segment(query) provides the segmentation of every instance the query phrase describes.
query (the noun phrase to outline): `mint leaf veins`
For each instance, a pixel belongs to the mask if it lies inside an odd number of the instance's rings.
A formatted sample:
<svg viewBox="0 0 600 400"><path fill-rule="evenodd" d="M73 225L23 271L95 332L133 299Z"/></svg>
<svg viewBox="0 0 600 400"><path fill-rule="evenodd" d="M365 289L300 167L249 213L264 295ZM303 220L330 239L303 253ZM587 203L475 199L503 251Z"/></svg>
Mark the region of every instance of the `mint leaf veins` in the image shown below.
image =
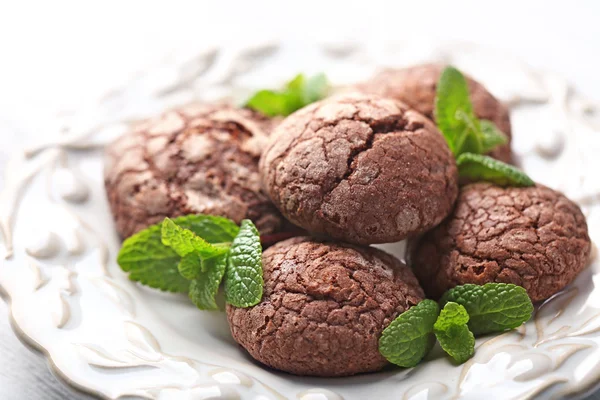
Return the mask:
<svg viewBox="0 0 600 400"><path fill-rule="evenodd" d="M188 292L190 282L179 273L178 266L181 256L172 249L161 242L161 230L162 224L155 224L131 236L124 241L117 257L117 261L123 271L128 272L131 280L136 281L153 288L173 292ZM240 229L233 221L222 217L206 215L187 215L172 220L179 227L188 229L211 243L231 242Z"/></svg>
<svg viewBox="0 0 600 400"><path fill-rule="evenodd" d="M531 301L525 289L514 284L498 283L488 283L482 286L471 284L460 285L446 292L441 299L441 303L454 302L464 306L470 317L468 325L472 332L477 335L514 329L530 319L534 309Z"/></svg>
<svg viewBox="0 0 600 400"><path fill-rule="evenodd" d="M480 122L474 114L473 107L469 95L469 90L466 80L461 72L456 68L449 66L443 70L438 83L435 102L434 115L438 127L443 134L453 154L457 157L464 152L472 152L478 154L482 152L483 148Z"/></svg>
<svg viewBox="0 0 600 400"><path fill-rule="evenodd" d="M530 186L535 183L523 172L512 166L484 155L499 146L508 143L508 137L490 120L480 120L476 117L470 97L468 84L463 74L456 68L449 66L444 69L440 77L437 87L434 112L436 122L448 145L457 160L460 177L475 181L487 181L504 186Z"/></svg>
<svg viewBox="0 0 600 400"><path fill-rule="evenodd" d="M238 307L249 307L256 304L261 300L263 287L262 270L262 251L259 232L250 220L243 220L238 233L231 242L218 243L210 244L190 230L178 226L168 218L165 218L162 225L162 244L169 246L182 257L178 267L181 274L187 279L191 279L189 295L192 301L201 309L217 309L215 298L221 282L225 276L225 290L227 302Z"/></svg>
<svg viewBox="0 0 600 400"><path fill-rule="evenodd" d="M474 181L486 181L494 183L500 186L519 186L523 187L532 186L535 184L525 173L513 166L485 155L468 153L463 153L457 159L457 163L459 174L462 178L467 178Z"/></svg>
<svg viewBox="0 0 600 400"><path fill-rule="evenodd" d="M188 292L190 298L197 307L204 310L214 310L218 308L214 299L224 278L229 303L241 307L246 307L258 303L262 296L262 251L259 234L252 221L244 220L241 228L228 218L206 215L190 215L171 219L167 218L160 224L153 225L125 240L118 256L118 262L123 270L130 273L130 279L158 289L179 292Z"/></svg>
<svg viewBox="0 0 600 400"><path fill-rule="evenodd" d="M171 247L179 256L184 257L189 254L193 253L197 255L200 259L204 259L220 255L225 253L229 250L230 242L211 244L199 236L189 229L183 228L174 223L171 219L165 218L162 225L161 230L162 243L167 246Z"/></svg>
<svg viewBox="0 0 600 400"><path fill-rule="evenodd" d="M162 223L151 226L131 236L124 241L117 257L117 262L123 271L129 272L129 279L160 290L185 293L189 290L189 281L180 274L178 267L181 256L172 249L162 243L161 233ZM190 230L210 243L232 242L240 228L232 221L226 218L210 215L197 214L174 218L172 221L178 226Z"/></svg>
<svg viewBox="0 0 600 400"><path fill-rule="evenodd" d="M225 274L227 262L227 255L223 254L203 261L203 267L190 282L189 296L192 301L199 309L206 310L217 310L218 308L215 298L218 292L222 280Z"/></svg>
<svg viewBox="0 0 600 400"><path fill-rule="evenodd" d="M466 323L470 320L466 309L462 305L452 302L447 302L434 325L434 333L443 350L447 353L459 364L463 363L473 356L475 341L473 333L469 329Z"/></svg>
<svg viewBox="0 0 600 400"><path fill-rule="evenodd" d="M319 74L308 78L303 74L299 74L285 85L284 89L279 91L269 90L261 90L257 92L246 102L245 106L259 111L268 116L286 116L303 107L325 97L329 89L329 85L327 79L324 74Z"/></svg>
<svg viewBox="0 0 600 400"><path fill-rule="evenodd" d="M397 317L389 326L384 329L379 340L379 351L388 361L396 365L407 368L416 366L422 360L432 347L435 341L433 334L433 326L438 316L439 310L438 304L434 301L425 299Z"/></svg>
<svg viewBox="0 0 600 400"><path fill-rule="evenodd" d="M257 229L250 220L243 220L240 227L240 232L233 241L229 255L225 278L225 291L226 301L234 306L243 308L255 305L261 300L263 292L262 259L262 252L259 233Z"/></svg>

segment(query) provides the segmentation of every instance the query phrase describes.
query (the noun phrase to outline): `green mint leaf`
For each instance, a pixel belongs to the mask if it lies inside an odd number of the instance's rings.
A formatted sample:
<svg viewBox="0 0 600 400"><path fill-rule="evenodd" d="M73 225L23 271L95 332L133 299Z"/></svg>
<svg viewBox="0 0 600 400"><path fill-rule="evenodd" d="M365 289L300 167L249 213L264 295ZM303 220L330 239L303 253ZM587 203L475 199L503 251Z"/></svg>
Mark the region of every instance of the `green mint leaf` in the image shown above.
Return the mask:
<svg viewBox="0 0 600 400"><path fill-rule="evenodd" d="M329 89L329 84L324 74L319 74L307 79L303 74L299 74L286 84L284 89L280 91L268 90L260 90L250 97L245 106L259 111L268 116L275 116L279 115L286 116L303 107L325 97Z"/></svg>
<svg viewBox="0 0 600 400"><path fill-rule="evenodd" d="M488 153L497 147L504 144L508 143L508 138L492 121L486 120L480 120L480 124L482 137L482 153Z"/></svg>
<svg viewBox="0 0 600 400"><path fill-rule="evenodd" d="M453 302L447 302L441 312L435 323L434 328L436 330L445 330L449 328L454 325L463 325L468 323L470 318L468 313L466 309L461 305L457 303Z"/></svg>
<svg viewBox="0 0 600 400"><path fill-rule="evenodd" d="M400 315L384 329L379 340L379 351L388 361L396 365L407 368L416 366L426 355L432 347L434 343L433 328L439 313L439 309L438 305L435 301L426 299L421 302Z"/></svg>
<svg viewBox="0 0 600 400"><path fill-rule="evenodd" d="M184 257L191 253L196 253L202 259L213 257L226 253L229 248L229 243L221 243L213 245L208 242L190 230L179 226L167 217L164 220L162 226L162 243L166 246L171 247L179 256Z"/></svg>
<svg viewBox="0 0 600 400"><path fill-rule="evenodd" d="M161 241L161 229L160 225L154 225L133 235L124 241L117 258L117 261L123 271L128 272L130 280L137 281L148 286L165 291L176 292L188 292L189 282L180 275L177 267L180 257L170 248L163 245Z"/></svg>
<svg viewBox="0 0 600 400"><path fill-rule="evenodd" d="M451 356L457 363L462 364L473 356L475 341L473 333L469 329L466 323L470 320L466 309L462 305L452 302L448 302L441 311L437 320L434 325L434 333L443 350Z"/></svg>
<svg viewBox="0 0 600 400"><path fill-rule="evenodd" d="M469 329L467 325L463 324L464 325L454 325L445 330L440 331L436 330L435 335L443 350L452 357L452 358L456 363L461 364L470 359L474 353L475 340L473 334Z"/></svg>
<svg viewBox="0 0 600 400"><path fill-rule="evenodd" d="M320 73L307 79L305 84L303 88L303 94L304 106L317 101L323 98L327 95L329 88L329 84L325 74Z"/></svg>
<svg viewBox="0 0 600 400"><path fill-rule="evenodd" d="M129 279L157 289L173 292L188 292L189 282L178 272L178 264L181 258L172 248L163 245L161 237L162 224L155 224L131 236L124 241L117 257L117 261L123 271L129 272ZM239 227L232 221L226 218L201 214L184 216L173 219L174 223L183 228L189 229L210 243L220 243L232 241L239 231Z"/></svg>
<svg viewBox="0 0 600 400"><path fill-rule="evenodd" d="M532 303L524 288L512 284L500 283L488 283L482 286L473 284L465 284L454 288L445 293L441 300L442 304L446 302L454 302L462 305L468 312L470 319L468 325L472 332L477 335L514 329L530 319L534 308Z"/></svg>
<svg viewBox="0 0 600 400"><path fill-rule="evenodd" d="M191 281L197 277L199 273L203 271L202 259L200 257L197 253L192 252L182 257L178 265L178 269L180 274L186 279Z"/></svg>
<svg viewBox="0 0 600 400"><path fill-rule="evenodd" d="M277 92L270 90L260 90L253 95L245 104L246 107L259 111L264 114L271 117L279 115L286 116L292 113L294 107L290 105L290 99L286 94Z"/></svg>
<svg viewBox="0 0 600 400"><path fill-rule="evenodd" d="M201 310L217 310L218 308L215 298L217 294L220 284L225 274L227 262L227 255L224 254L202 261L203 266L202 270L198 271L197 276L190 281L189 296L193 303Z"/></svg>
<svg viewBox="0 0 600 400"><path fill-rule="evenodd" d="M462 73L456 68L450 66L445 68L440 77L437 87L434 112L436 122L438 127L444 136L453 154L457 156L465 152L481 153L482 149L481 130L480 124L474 113L472 104L470 100L468 85L466 80Z"/></svg>
<svg viewBox="0 0 600 400"><path fill-rule="evenodd" d="M523 186L521 187L532 186L535 184L524 172L511 165L502 162L485 155L469 153L463 153L456 159L460 177L467 178L474 181L486 181L494 183L500 186Z"/></svg>
<svg viewBox="0 0 600 400"><path fill-rule="evenodd" d="M262 298L263 290L262 251L260 240L259 232L250 220L243 220L241 224L239 233L233 240L229 254L225 279L225 289L226 301L233 306L244 308L258 304Z"/></svg>
<svg viewBox="0 0 600 400"><path fill-rule="evenodd" d="M460 110L459 109L456 116L458 120L462 121L465 127L461 134L458 137L456 144L457 150L457 154L462 154L468 152L470 152L478 154L482 152L483 147L480 121L473 115L469 115Z"/></svg>
<svg viewBox="0 0 600 400"><path fill-rule="evenodd" d="M180 227L190 230L211 244L224 243L230 243L239 232L239 226L233 221L225 217L201 214L194 214L172 219Z"/></svg>
<svg viewBox="0 0 600 400"><path fill-rule="evenodd" d="M292 80L288 81L285 85L285 89L286 89L293 92L298 92L302 91L302 90L305 85L306 78L304 74L297 74Z"/></svg>
<svg viewBox="0 0 600 400"><path fill-rule="evenodd" d="M306 78L303 74L299 74L290 81L285 85L286 90L282 93L286 98L287 104L288 114L290 114L294 111L301 108L306 104L304 96L305 95L304 90L306 83Z"/></svg>

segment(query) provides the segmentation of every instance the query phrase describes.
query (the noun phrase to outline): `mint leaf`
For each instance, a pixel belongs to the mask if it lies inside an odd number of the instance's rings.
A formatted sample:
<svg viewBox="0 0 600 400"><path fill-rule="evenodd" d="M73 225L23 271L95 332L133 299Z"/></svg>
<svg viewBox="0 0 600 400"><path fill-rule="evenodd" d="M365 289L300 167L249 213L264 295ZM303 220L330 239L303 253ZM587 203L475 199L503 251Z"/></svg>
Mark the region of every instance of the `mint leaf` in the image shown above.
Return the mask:
<svg viewBox="0 0 600 400"><path fill-rule="evenodd" d="M179 226L167 217L163 220L162 229L162 243L166 246L171 247L179 256L184 257L191 253L197 254L201 259L205 259L223 254L227 252L229 248L229 243L220 243L213 245L208 242L190 230Z"/></svg>
<svg viewBox="0 0 600 400"><path fill-rule="evenodd" d="M192 280L196 278L199 273L203 271L202 264L202 260L197 253L192 252L182 257L178 265L178 271L184 278L188 280Z"/></svg>
<svg viewBox="0 0 600 400"><path fill-rule="evenodd" d="M456 143L456 151L455 155L457 155L469 152L478 154L483 152L483 138L482 138L480 122L474 115L470 115L460 110L458 110L456 116L457 120L461 121L465 125L462 131L458 136Z"/></svg>
<svg viewBox="0 0 600 400"><path fill-rule="evenodd" d="M435 119L438 127L444 136L453 154L457 156L465 152L481 153L482 149L481 133L481 128L479 122L474 113L472 104L470 100L468 86L465 78L459 70L450 66L445 68L440 77L437 87L434 112Z"/></svg>
<svg viewBox="0 0 600 400"><path fill-rule="evenodd" d="M501 145L508 143L508 138L492 121L486 120L481 120L480 123L482 138L482 153L488 153L492 150Z"/></svg>
<svg viewBox="0 0 600 400"><path fill-rule="evenodd" d="M117 257L117 261L123 271L130 273L128 277L132 280L157 289L173 292L188 292L189 282L178 272L178 264L181 258L173 249L162 244L161 231L162 224L155 224L131 236L124 241ZM177 225L183 228L189 229L210 243L220 243L232 241L239 231L239 227L232 221L226 218L201 214L178 217L172 220Z"/></svg>
<svg viewBox="0 0 600 400"><path fill-rule="evenodd" d="M438 304L435 301L426 299L421 302L400 315L384 329L379 340L379 351L388 361L396 365L407 368L416 366L425 356L434 344L433 329L434 324L438 316L439 310Z"/></svg>
<svg viewBox="0 0 600 400"><path fill-rule="evenodd" d="M304 88L306 84L306 79L303 74L299 74L290 81L285 85L286 90L281 93L286 99L287 107L287 114L291 114L295 110L302 108L305 103L304 94Z"/></svg>
<svg viewBox="0 0 600 400"><path fill-rule="evenodd" d="M225 278L225 293L227 302L237 307L245 308L258 304L262 298L263 288L262 251L259 232L250 220L243 220L241 224L239 233L233 241L230 249Z"/></svg>
<svg viewBox="0 0 600 400"><path fill-rule="evenodd" d="M434 325L434 333L442 348L448 354L459 364L463 363L473 356L475 341L473 334L469 329L467 325L469 318L467 311L462 305L452 302L448 302L441 311Z"/></svg>
<svg viewBox="0 0 600 400"><path fill-rule="evenodd" d="M199 270L196 277L190 281L189 296L193 303L201 310L217 310L218 306L215 300L220 284L225 274L227 262L227 255L223 254L203 261L203 269Z"/></svg>
<svg viewBox="0 0 600 400"><path fill-rule="evenodd" d="M240 228L227 218L202 215L191 215L173 219L165 218L164 223L151 226L126 240L118 256L118 262L123 270L130 273L130 278L152 287L177 292L189 292L190 299L201 309L210 310L217 309L215 298L222 280L227 272L225 288L227 301L237 307L248 307L256 304L261 300L263 288L262 269L262 250L258 231L250 220L243 220Z"/></svg>
<svg viewBox="0 0 600 400"><path fill-rule="evenodd" d="M469 329L467 325L463 324L464 325L453 325L447 329L440 331L436 330L435 333L436 338L445 352L451 356L456 363L461 364L470 359L474 354L474 350L475 340L473 334Z"/></svg>
<svg viewBox="0 0 600 400"><path fill-rule="evenodd" d="M321 73L311 77L304 80L303 85L293 89L300 91L302 94L303 106L310 104L319 100L326 97L327 93L329 89L329 84L327 79L325 75Z"/></svg>
<svg viewBox="0 0 600 400"><path fill-rule="evenodd" d="M175 224L183 228L190 230L211 244L231 242L239 232L239 226L233 221L225 217L201 214L194 214L172 219Z"/></svg>
<svg viewBox="0 0 600 400"><path fill-rule="evenodd" d="M473 333L477 335L514 329L530 319L534 309L531 301L524 288L512 284L498 283L488 283L482 286L471 284L465 284L454 288L445 293L441 300L442 304L446 302L454 302L463 305L470 317L469 327Z"/></svg>
<svg viewBox="0 0 600 400"><path fill-rule="evenodd" d="M303 74L299 74L286 84L284 89L280 91L268 90L261 90L257 92L246 102L245 106L261 112L266 115L271 116L281 115L286 116L303 107L325 97L329 89L329 84L324 74L319 74L307 79Z"/></svg>
<svg viewBox="0 0 600 400"><path fill-rule="evenodd" d="M295 106L291 105L291 100L286 94L277 92L270 90L260 90L253 95L245 104L246 107L259 111L268 116L273 117L279 115L286 116L294 112Z"/></svg>
<svg viewBox="0 0 600 400"><path fill-rule="evenodd" d="M463 153L456 159L460 177L475 181L486 181L494 183L501 186L533 186L535 183L523 172L515 167L485 155L468 153Z"/></svg>
<svg viewBox="0 0 600 400"><path fill-rule="evenodd" d="M180 257L171 249L163 245L161 241L161 229L160 225L154 225L133 235L125 240L117 257L117 261L123 271L129 272L129 279L160 290L174 292L188 292L189 282L180 275L177 267Z"/></svg>
<svg viewBox="0 0 600 400"><path fill-rule="evenodd" d="M470 318L468 313L466 309L461 305L457 303L451 302L446 302L436 322L435 321L434 329L441 330L445 330L449 328L454 325L458 325L467 324Z"/></svg>

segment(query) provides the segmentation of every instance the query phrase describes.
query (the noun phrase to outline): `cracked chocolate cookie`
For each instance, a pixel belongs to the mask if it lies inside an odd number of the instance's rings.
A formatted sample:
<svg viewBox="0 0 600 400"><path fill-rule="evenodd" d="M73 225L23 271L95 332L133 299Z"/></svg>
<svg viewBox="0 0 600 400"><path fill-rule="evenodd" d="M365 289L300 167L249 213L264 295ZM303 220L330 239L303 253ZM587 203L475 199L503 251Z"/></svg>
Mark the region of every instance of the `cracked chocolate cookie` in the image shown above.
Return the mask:
<svg viewBox="0 0 600 400"><path fill-rule="evenodd" d="M265 188L275 204L290 221L312 232L325 234L344 241L363 244L394 242L422 232L438 224L450 212L457 194L457 168L453 157L443 137L430 120L397 101L376 96L359 94L346 94L314 103L287 117L276 129L260 161L260 171Z"/></svg>
<svg viewBox="0 0 600 400"><path fill-rule="evenodd" d="M380 370L388 363L378 351L378 339L384 328L400 314L423 299L423 292L411 270L399 260L381 250L338 243L316 241L306 237L298 237L278 243L263 252L264 290L262 301L252 308L236 308L228 304L227 313L233 338L257 360L270 367L299 375L326 376L344 376Z"/></svg>
<svg viewBox="0 0 600 400"><path fill-rule="evenodd" d="M426 64L402 69L385 69L372 78L356 87L360 91L397 99L431 119L434 118L434 106L437 84L444 66L437 64ZM475 113L480 119L487 119L495 123L500 130L511 138L511 128L508 109L480 84L471 78L466 77ZM495 158L508 163L512 161L510 142L493 150L489 155Z"/></svg>
<svg viewBox="0 0 600 400"><path fill-rule="evenodd" d="M261 188L257 164L272 124L271 120L252 111L225 105L201 105L195 104L171 111L141 124L109 146L106 151L105 161L105 186L110 206L120 235L125 238L150 225L161 221L165 216L172 217L195 213L214 214L230 218L238 223L245 218L252 219L262 234L272 234L282 227L283 219Z"/></svg>
<svg viewBox="0 0 600 400"><path fill-rule="evenodd" d="M533 301L544 300L556 293L570 283L587 264L591 247L585 218L578 206L558 192L540 185L524 188L502 188L486 183L478 183L462 187L454 212L443 223L409 245L410 263L428 296L438 298L448 289L460 284L471 283L481 285L490 282L512 283L524 287Z"/></svg>

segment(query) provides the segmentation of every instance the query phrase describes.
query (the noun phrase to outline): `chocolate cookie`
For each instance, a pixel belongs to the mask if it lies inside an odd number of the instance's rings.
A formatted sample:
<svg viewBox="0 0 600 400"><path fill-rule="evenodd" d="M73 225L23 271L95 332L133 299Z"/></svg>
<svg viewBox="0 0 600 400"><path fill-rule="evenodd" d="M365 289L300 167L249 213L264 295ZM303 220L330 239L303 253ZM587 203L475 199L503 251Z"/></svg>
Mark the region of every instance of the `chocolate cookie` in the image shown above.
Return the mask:
<svg viewBox="0 0 600 400"><path fill-rule="evenodd" d="M262 234L270 234L278 231L282 226L284 220L262 190L257 166L259 157L266 142L272 123L269 119L249 110L234 108L228 105L199 105L195 104L171 111L141 124L109 146L106 151L105 176L105 185L110 206L115 219L118 232L124 238L150 225L159 222L166 216L171 217L194 213L201 213L225 216L239 223L244 217L253 220Z"/></svg>
<svg viewBox="0 0 600 400"><path fill-rule="evenodd" d="M310 105L291 115L278 125L260 161L260 171L266 190L275 204L290 221L312 232L326 234L337 239L362 244L394 242L427 230L436 225L450 212L457 194L457 170L454 159L441 134L430 120L397 101L370 95L350 94L330 98Z"/></svg>
<svg viewBox="0 0 600 400"><path fill-rule="evenodd" d="M391 255L374 248L318 241L305 237L299 237L280 242L263 252L264 292L261 303L251 308L237 308L227 305L227 314L233 338L257 360L273 368L299 375L328 376L344 376L380 370L388 363L378 351L378 340L384 328L400 314L423 299L423 292L410 269Z"/></svg>
<svg viewBox="0 0 600 400"><path fill-rule="evenodd" d="M587 264L591 246L585 218L577 205L560 193L540 185L524 188L502 188L486 183L478 183L462 187L455 209L448 219L416 241L409 243L410 264L429 297L438 298L447 290L457 285L470 283L482 285L489 282L513 283L524 287L533 301L543 300L553 295L570 283Z"/></svg>
<svg viewBox="0 0 600 400"><path fill-rule="evenodd" d="M357 86L360 91L397 99L403 102L431 119L434 118L434 107L437 84L444 66L437 64L426 64L402 69L387 69L382 71L369 80ZM495 123L501 131L507 135L510 141L511 133L511 128L508 109L481 85L470 77L466 77L475 113L479 118L489 120ZM489 155L502 161L510 163L512 159L510 142L493 150Z"/></svg>

